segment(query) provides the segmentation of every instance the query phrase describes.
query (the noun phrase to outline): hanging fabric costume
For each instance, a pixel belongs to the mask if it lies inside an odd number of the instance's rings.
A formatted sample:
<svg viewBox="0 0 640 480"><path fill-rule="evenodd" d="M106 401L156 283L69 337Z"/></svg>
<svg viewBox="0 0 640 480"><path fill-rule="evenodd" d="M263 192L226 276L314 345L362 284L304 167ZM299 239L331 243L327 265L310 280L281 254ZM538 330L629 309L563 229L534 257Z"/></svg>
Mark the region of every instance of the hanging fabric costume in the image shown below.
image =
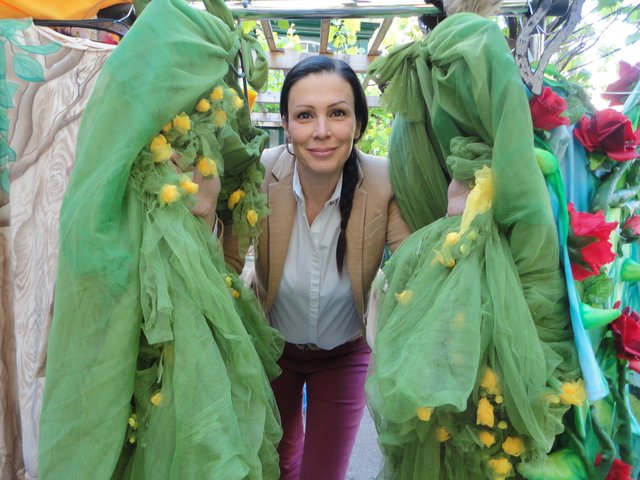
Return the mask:
<svg viewBox="0 0 640 480"><path fill-rule="evenodd" d="M181 159L211 157L223 176L220 209L227 210L226 196L242 186L247 190L245 201L257 205L264 201L253 193L260 181L259 156L268 136L250 125L249 112L230 66L240 52L250 81L258 88L266 78L266 63L260 51L254 63L255 43L233 27L233 21L222 1L205 2L210 13L194 9L181 0L153 0L108 59L84 113L78 142L77 161L61 211L60 254L40 432L40 477L48 479L92 478L177 479L274 479L279 477L276 448L281 432L268 378L276 375L282 340L266 323L255 299L225 267L220 246L201 219L191 214L188 201L178 201L180 191L185 199L192 183L177 174L166 158L157 157L153 146L161 131L175 146L184 141ZM197 111L189 117L199 99L230 98L238 112ZM245 236L257 234L252 224L244 227ZM169 185L170 199L163 194L162 185ZM266 211L254 205L256 215ZM224 96L214 96L214 86Z"/></svg>
<svg viewBox="0 0 640 480"><path fill-rule="evenodd" d="M370 69L380 83L389 82L384 95L390 110L397 113L390 143L390 174L401 212L414 231L384 267L384 277L378 286L380 297L372 371L366 387L385 460L382 478L403 479L436 478L449 479L503 479L514 475L517 467L540 463L563 428L561 420L574 398L564 394L573 388L579 393L578 370L567 311L565 286L558 262L558 239L544 179L534 155L532 128L526 93L502 33L496 23L472 13L459 13L446 18L423 40L397 49ZM446 211L446 189L452 177L473 186L463 217L441 218Z"/></svg>

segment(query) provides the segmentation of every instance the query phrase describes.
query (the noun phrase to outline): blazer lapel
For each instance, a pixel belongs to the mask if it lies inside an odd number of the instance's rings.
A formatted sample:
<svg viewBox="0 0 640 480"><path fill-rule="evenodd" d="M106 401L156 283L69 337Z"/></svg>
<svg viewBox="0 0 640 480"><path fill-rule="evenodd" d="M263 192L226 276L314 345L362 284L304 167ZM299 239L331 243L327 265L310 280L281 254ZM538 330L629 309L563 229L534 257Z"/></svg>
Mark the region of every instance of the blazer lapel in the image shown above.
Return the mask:
<svg viewBox="0 0 640 480"><path fill-rule="evenodd" d="M272 213L268 216L269 226L269 258L266 309L270 309L276 294L282 276L292 229L296 206L293 194L292 181L293 163L292 159L282 155L272 173L278 182L270 184L268 188L269 202Z"/></svg>

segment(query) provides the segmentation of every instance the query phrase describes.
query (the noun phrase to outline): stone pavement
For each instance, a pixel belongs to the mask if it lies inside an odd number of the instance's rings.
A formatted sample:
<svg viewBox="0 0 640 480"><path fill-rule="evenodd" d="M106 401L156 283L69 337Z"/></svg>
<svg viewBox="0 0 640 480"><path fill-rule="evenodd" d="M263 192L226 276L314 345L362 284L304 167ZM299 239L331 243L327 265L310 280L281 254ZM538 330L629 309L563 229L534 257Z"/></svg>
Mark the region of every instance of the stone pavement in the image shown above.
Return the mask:
<svg viewBox="0 0 640 480"><path fill-rule="evenodd" d="M377 433L372 419L366 407L363 418L357 435L348 470L346 480L374 480L379 472L382 464L382 455L377 444Z"/></svg>

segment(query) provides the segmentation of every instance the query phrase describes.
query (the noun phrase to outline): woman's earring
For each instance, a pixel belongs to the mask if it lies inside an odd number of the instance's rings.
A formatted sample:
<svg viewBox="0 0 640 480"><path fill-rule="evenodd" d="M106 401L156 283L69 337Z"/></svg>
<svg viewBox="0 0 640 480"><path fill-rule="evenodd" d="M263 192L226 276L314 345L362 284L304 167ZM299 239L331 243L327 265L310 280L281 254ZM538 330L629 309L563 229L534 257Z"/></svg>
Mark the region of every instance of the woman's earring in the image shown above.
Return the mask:
<svg viewBox="0 0 640 480"><path fill-rule="evenodd" d="M285 139L286 140L285 147L287 151L290 155L295 156L294 152L292 150L292 146L289 139L288 134Z"/></svg>

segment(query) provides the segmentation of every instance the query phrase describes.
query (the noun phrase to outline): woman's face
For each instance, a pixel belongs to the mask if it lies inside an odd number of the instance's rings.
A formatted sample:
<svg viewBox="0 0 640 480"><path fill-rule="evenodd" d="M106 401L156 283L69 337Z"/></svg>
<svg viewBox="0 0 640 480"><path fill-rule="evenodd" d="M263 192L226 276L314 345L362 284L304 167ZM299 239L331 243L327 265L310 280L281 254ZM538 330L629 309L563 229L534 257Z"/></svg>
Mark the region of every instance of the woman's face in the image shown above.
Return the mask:
<svg viewBox="0 0 640 480"><path fill-rule="evenodd" d="M325 72L309 75L297 81L290 89L288 103L288 119L283 118L284 127L297 159L299 172L302 177L317 176L337 179L352 149L355 135L359 135L359 123L356 119L353 94L350 84L337 73Z"/></svg>

